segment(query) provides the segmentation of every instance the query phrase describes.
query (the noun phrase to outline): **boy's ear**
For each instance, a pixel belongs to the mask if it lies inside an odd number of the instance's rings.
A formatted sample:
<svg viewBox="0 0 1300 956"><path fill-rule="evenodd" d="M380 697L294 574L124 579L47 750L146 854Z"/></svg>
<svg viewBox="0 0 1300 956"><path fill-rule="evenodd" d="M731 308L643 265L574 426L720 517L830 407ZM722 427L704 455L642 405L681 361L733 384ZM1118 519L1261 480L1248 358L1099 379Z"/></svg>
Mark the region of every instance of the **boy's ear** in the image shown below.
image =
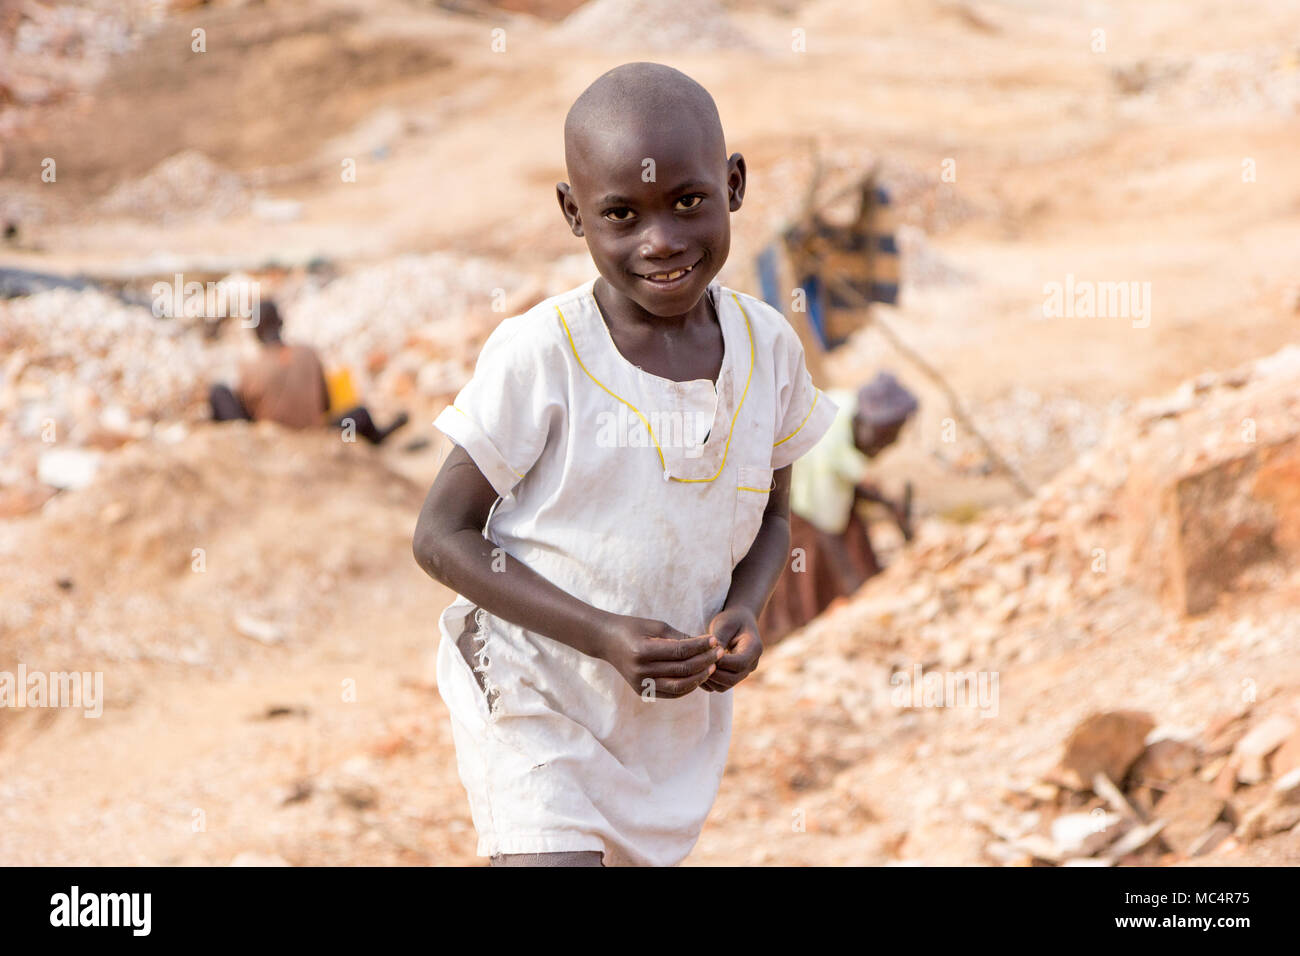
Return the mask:
<svg viewBox="0 0 1300 956"><path fill-rule="evenodd" d="M567 183L562 182L557 184L556 191L557 199L565 219L574 235L581 238L584 234L580 215L576 201L573 196L571 186Z"/></svg>
<svg viewBox="0 0 1300 956"><path fill-rule="evenodd" d="M743 202L746 182L746 166L742 155L738 152L731 155L728 160L728 177L727 181L728 189L729 208L732 213L739 210Z"/></svg>

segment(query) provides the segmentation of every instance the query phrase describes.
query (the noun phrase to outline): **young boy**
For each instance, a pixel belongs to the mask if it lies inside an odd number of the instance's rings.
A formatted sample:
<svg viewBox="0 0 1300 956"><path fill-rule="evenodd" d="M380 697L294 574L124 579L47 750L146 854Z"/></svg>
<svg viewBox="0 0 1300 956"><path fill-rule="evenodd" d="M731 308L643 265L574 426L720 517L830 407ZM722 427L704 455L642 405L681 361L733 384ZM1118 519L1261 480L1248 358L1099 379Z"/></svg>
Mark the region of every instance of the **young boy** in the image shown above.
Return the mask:
<svg viewBox="0 0 1300 956"><path fill-rule="evenodd" d="M473 378L434 423L456 444L430 490L415 532L414 551L420 566L459 594L439 620L438 683L450 712L459 768L479 836L478 851L497 865L674 865L689 854L717 793L729 744L732 689L755 669L762 647L756 621L787 558L789 466L824 434L837 408L811 384L797 336L777 310L712 282L729 254L729 214L741 207L747 174L740 153L727 157L717 107L704 89L676 69L635 62L605 73L580 96L565 119L565 150L570 182L557 185L558 202L574 236L584 237L600 277L502 322L483 347Z"/></svg>

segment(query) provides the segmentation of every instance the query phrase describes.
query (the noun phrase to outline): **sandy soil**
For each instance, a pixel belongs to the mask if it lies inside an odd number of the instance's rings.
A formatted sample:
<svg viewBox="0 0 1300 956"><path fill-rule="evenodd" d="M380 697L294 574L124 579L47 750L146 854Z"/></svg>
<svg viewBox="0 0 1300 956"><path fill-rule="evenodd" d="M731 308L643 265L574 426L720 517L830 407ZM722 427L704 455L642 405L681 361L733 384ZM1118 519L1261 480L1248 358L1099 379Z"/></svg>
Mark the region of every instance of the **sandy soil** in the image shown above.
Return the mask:
<svg viewBox="0 0 1300 956"><path fill-rule="evenodd" d="M778 222L799 207L818 147L834 182L878 156L934 255L968 282L911 284L890 321L948 377L974 410L1033 419L1036 399L1077 401L1098 421L1117 406L1277 349L1297 336L1298 127L1297 6L1263 0L1244 12L1205 0L1076 6L1039 0L998 3L730 3L724 11L751 49L609 51L558 37L554 19L507 13L472 16L391 0L370 4L277 3L180 11L113 65L98 88L45 106L3 154L0 189L27 211L20 242L0 247L0 265L107 276L165 276L174 268L233 270L326 257L352 270L402 254L450 249L538 272L582 247L562 229L551 190L564 177L559 129L567 104L601 70L636 57L666 61L699 78L717 97L731 148L745 152L752 176L725 280L752 289L747 264ZM38 514L1 523L0 659L104 671L107 706L98 721L63 711L0 712L0 863L474 863L474 838L431 668L436 615L451 596L414 568L408 536L442 446L413 457L264 428L200 428L178 447L145 442L117 452L92 488L59 496ZM1267 674L1262 701L1300 683L1265 642L1224 668L1214 665L1212 626L1169 622L1135 595L1122 606L1133 626L1073 636L1067 623L1035 652L1005 661L1001 716L992 722L947 711L864 710L795 693L798 655L816 658L817 644L795 640L774 655L773 671L739 692L731 766L692 863L987 863L966 808L1045 770L1072 724L1094 708L1146 707L1164 722L1202 725L1245 675ZM932 454L946 409L940 395L868 331L831 363L834 380L850 385L881 364L901 370L924 397L914 433L879 466L886 485L911 477L925 515L1010 505L1016 496L998 477L956 474ZM104 214L102 200L186 148L239 175L251 195L301 203L295 221L207 214L202 195L167 222ZM1150 282L1153 320L1143 329L1124 319L1042 318L1044 283L1077 279ZM1255 844L1219 862L1300 862L1300 834ZM1300 594L1293 581L1218 619L1285 615ZM1067 462L1059 442L1022 462L1037 485ZM865 642L858 654L864 682L898 650ZM59 159L58 183L42 185L33 173L46 155ZM240 617L270 626L272 643L240 634ZM208 53L189 52L193 25L207 29ZM506 28L507 52L491 52L492 28ZM340 162L356 159L357 182L340 182ZM793 29L806 30L807 53L789 50ZM1106 52L1089 49L1096 28L1106 30ZM955 160L956 182L940 182L944 160ZM864 588L866 598L899 585L881 580ZM193 548L205 549L206 571L193 571ZM794 812L807 812L806 833L790 828Z"/></svg>

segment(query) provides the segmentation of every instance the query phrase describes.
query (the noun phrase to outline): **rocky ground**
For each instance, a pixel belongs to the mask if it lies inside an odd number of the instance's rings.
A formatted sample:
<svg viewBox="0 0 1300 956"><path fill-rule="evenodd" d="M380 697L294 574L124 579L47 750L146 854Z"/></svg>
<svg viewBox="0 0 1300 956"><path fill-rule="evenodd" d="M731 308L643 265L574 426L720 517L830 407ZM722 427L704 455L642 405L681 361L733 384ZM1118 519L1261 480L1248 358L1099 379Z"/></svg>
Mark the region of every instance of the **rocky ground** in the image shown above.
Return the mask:
<svg viewBox="0 0 1300 956"><path fill-rule="evenodd" d="M640 0L485 4L457 13L426 3L54 4L34 1L0 7L0 222L0 268L85 276L94 282L0 301L0 668L103 673L103 716L62 709L0 709L0 863L474 863L474 839L431 666L437 614L451 596L418 572L408 550L416 511L446 449L429 423L471 371L480 343L500 318L590 275L582 245L562 230L550 191L563 174L557 129L567 103L600 71L637 55L674 62L710 87L752 177L724 281L752 290L751 255L802 201L818 155L828 193L876 159L902 218L903 301L880 313L951 382L990 441L1035 487L1025 500L997 472L937 388L869 328L830 360L831 383L849 386L888 366L922 395L922 416L879 464L881 483L915 482L920 533L909 547L878 529L888 572L766 655L761 671L738 692L730 768L692 863L1166 864L1299 862L1300 669L1294 609L1300 596L1300 361L1293 346L1300 294L1292 252L1300 205L1294 130L1300 87L1293 4L1266 3L1244 18L1210 3L1101 6L1086 16L1056 3L683 3L672 31L645 30L639 51L620 49ZM284 307L287 336L316 344L330 368L347 368L379 418L407 408L414 424L379 451L325 435L205 422L207 385L229 380L252 338L237 322L154 315L152 287L178 273L201 282L256 283ZM1067 278L1151 282L1152 320L1044 316L1044 285ZM57 159L57 181L40 181L43 158ZM191 51L194 28L206 30L207 53ZM494 27L506 30L507 52L491 51ZM356 182L338 179L342 160L356 161Z"/></svg>

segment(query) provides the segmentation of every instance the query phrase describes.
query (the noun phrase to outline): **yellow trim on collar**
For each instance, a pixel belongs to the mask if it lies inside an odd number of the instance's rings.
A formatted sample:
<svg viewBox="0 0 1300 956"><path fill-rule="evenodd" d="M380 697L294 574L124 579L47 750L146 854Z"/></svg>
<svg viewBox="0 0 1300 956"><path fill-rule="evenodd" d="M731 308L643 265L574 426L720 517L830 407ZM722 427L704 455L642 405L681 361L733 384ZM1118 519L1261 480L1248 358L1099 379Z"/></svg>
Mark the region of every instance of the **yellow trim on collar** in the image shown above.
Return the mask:
<svg viewBox="0 0 1300 956"><path fill-rule="evenodd" d="M745 401L751 380L755 357L755 351L750 321L746 311L733 291L732 296L745 320L750 349L750 360L747 378L741 398L735 410L728 433L722 461L717 472L711 478L691 479L668 476L673 480L686 483L710 482L717 479L725 466L729 452L729 447L736 420ZM594 383L610 395L629 407L642 420L659 456L662 468L667 469L662 450L647 420L637 407L608 388L590 372L581 359L567 322L558 304L555 307L566 333L575 358L582 369Z"/></svg>

